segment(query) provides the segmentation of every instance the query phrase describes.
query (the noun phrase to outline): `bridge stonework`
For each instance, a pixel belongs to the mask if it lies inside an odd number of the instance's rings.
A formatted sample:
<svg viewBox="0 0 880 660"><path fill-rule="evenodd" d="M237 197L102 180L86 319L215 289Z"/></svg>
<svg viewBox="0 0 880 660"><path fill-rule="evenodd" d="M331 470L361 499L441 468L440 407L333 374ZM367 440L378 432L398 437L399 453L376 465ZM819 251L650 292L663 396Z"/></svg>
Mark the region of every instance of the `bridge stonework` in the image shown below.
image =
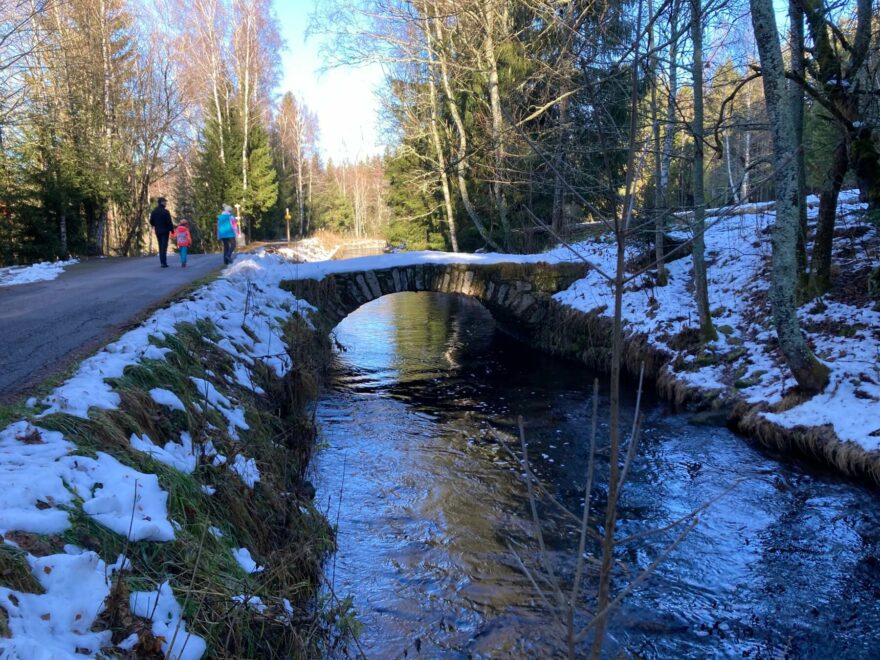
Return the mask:
<svg viewBox="0 0 880 660"><path fill-rule="evenodd" d="M482 303L506 332L530 341L538 334L551 306L552 295L567 288L575 281L586 276L588 266L580 263L560 263L422 264L330 274L321 280L307 279L284 281L281 286L318 309L318 322L328 330L359 307L382 296L403 292L434 292L470 296Z"/></svg>

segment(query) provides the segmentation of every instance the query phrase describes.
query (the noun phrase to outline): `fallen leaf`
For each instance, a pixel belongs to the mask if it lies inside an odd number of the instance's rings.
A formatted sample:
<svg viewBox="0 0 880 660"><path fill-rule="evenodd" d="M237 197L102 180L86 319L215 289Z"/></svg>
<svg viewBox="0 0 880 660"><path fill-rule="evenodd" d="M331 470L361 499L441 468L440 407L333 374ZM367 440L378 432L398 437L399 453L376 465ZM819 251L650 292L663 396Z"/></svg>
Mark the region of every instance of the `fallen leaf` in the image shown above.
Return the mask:
<svg viewBox="0 0 880 660"><path fill-rule="evenodd" d="M31 445L38 444L45 444L38 429L32 426L30 430L20 435L16 435L16 439L25 444Z"/></svg>

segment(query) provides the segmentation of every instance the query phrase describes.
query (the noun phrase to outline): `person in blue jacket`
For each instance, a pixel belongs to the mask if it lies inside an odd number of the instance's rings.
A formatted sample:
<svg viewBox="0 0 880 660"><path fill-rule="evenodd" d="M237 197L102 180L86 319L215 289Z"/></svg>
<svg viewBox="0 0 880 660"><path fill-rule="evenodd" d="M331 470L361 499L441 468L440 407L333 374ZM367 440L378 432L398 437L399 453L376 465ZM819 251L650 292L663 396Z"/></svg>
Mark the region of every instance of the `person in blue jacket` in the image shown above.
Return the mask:
<svg viewBox="0 0 880 660"><path fill-rule="evenodd" d="M236 220L232 212L232 207L227 204L223 204L223 212L217 217L217 235L223 244L223 250L224 264L230 264L233 260L232 256L236 241L237 232L236 229Z"/></svg>

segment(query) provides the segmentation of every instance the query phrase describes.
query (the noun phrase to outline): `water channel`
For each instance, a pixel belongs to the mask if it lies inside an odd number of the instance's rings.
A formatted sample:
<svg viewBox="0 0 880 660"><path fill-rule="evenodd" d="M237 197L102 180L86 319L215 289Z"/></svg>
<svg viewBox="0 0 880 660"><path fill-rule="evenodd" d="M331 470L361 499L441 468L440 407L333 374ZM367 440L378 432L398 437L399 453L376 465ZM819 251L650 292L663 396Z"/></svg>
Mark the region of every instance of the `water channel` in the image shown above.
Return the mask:
<svg viewBox="0 0 880 660"><path fill-rule="evenodd" d="M332 384L319 400L318 415L324 446L313 463L320 504L338 524L338 551L326 568L338 594L351 594L364 629L358 641L368 657L549 657L559 654L555 621L522 571L511 548L533 569L537 561L525 482L507 447L517 450L516 418L524 417L534 469L546 489L577 514L582 508L593 374L581 366L532 351L499 332L487 312L474 301L423 292L384 297L359 309L336 328L337 340L347 349L338 355ZM703 426L647 395L640 451L621 499L621 535L662 527L743 481L700 516L700 523L644 583L626 599L609 624L608 654L636 657L868 658L880 656L880 513L875 492L845 482L813 466L758 450L725 428ZM563 577L571 574L578 539L575 527L547 503L541 507L549 555ZM649 565L676 535L672 532L635 542L620 552L621 581ZM591 509L602 512L607 459L598 472ZM632 419L636 387L628 385L624 426ZM599 420L607 420L607 400L601 400Z"/></svg>

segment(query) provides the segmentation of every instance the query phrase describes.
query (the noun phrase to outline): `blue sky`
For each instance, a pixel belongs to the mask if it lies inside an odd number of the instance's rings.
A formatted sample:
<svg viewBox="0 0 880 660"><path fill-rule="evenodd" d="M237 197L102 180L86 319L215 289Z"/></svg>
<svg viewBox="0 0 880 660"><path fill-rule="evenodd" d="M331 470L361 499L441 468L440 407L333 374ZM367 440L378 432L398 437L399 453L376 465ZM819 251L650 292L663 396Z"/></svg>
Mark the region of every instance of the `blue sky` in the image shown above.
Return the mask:
<svg viewBox="0 0 880 660"><path fill-rule="evenodd" d="M320 36L311 36L307 41L305 35L316 0L273 0L281 25L282 35L287 43L286 51L281 54L283 71L280 93L291 91L305 102L318 117L320 126L320 149L324 159L331 158L335 161L356 160L384 151L377 130L377 112L379 105L374 93L381 82L381 72L377 67L336 69L319 74L322 63L320 53L321 43Z"/></svg>

